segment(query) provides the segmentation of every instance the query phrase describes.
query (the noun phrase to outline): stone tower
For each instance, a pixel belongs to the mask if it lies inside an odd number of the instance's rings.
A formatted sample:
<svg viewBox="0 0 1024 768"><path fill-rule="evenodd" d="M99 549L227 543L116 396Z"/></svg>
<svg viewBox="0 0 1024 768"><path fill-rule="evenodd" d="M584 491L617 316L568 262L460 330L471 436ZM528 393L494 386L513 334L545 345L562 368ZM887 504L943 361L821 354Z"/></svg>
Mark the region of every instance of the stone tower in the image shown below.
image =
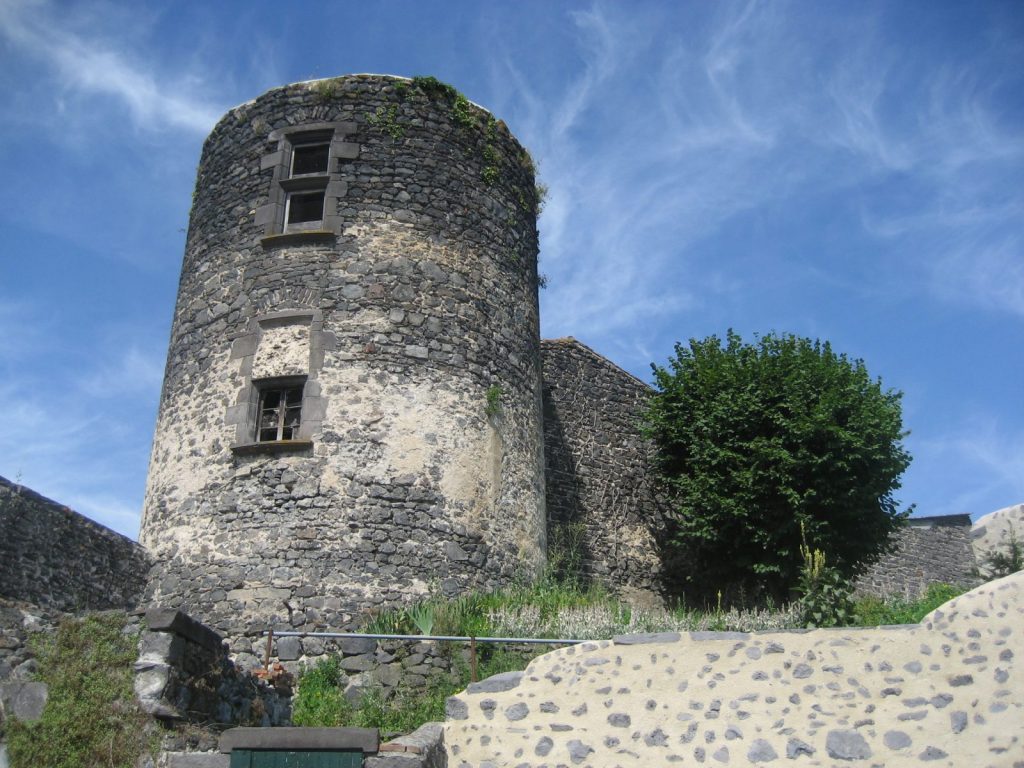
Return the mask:
<svg viewBox="0 0 1024 768"><path fill-rule="evenodd" d="M231 635L284 625L307 630L346 627L378 605L405 601L434 589L450 596L468 588L494 588L544 565L545 527L537 282L536 195L532 161L503 124L437 80L361 75L282 86L228 112L207 138L199 167L150 465L140 540L159 561L150 578L147 599L182 608Z"/></svg>

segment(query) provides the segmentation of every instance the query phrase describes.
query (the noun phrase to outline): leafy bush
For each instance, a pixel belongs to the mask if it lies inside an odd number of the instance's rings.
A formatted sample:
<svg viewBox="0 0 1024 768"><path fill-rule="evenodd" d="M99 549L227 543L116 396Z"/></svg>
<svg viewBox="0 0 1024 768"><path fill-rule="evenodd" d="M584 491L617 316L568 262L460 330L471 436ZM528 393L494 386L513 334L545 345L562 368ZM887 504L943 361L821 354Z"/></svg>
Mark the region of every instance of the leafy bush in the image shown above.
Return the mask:
<svg viewBox="0 0 1024 768"><path fill-rule="evenodd" d="M768 595L783 603L799 581L801 524L811 545L825 552L830 563L846 578L882 552L908 512L900 512L892 495L911 458L902 445L901 396L870 377L862 361L835 354L829 344L793 336L768 334L747 345L730 329L724 343L716 336L676 347L667 367L654 366L656 388L644 421L645 434L657 444L655 467L672 507L665 547L668 562L685 564L678 568L679 587L693 602L707 604L722 589L727 603L762 600Z"/></svg>
<svg viewBox="0 0 1024 768"><path fill-rule="evenodd" d="M137 657L137 634L124 634L127 617L122 613L106 613L64 621L53 636L36 635L33 643L39 666L37 678L48 685L48 699L40 720L30 724L14 721L6 723L8 755L12 768L134 768L140 756L156 745L150 719L138 708L133 691L133 664Z"/></svg>

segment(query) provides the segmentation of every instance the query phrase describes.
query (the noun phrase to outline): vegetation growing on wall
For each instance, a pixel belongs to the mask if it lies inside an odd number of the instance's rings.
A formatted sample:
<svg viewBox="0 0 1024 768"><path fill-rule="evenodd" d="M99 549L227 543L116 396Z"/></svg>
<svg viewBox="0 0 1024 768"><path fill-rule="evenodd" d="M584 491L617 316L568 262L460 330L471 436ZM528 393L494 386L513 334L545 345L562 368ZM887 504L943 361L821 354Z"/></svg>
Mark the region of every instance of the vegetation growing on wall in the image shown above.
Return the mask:
<svg viewBox="0 0 1024 768"><path fill-rule="evenodd" d="M982 553L978 562L980 574L987 579L1001 578L1024 569L1024 544L1018 536L1014 525L1008 524L1004 546L988 550Z"/></svg>
<svg viewBox="0 0 1024 768"><path fill-rule="evenodd" d="M480 152L482 163L481 178L488 187L498 182L501 175L501 155L496 147L499 122L490 114L474 108L466 96L449 84L443 82L432 76L419 76L412 78L410 85L403 84L395 89L404 100L412 88L433 100L448 103L453 121L466 131L480 130L483 135ZM533 201L520 200L520 205L524 210L539 216L547 193L547 186L537 183ZM536 170L532 159L524 149L522 161L523 168L534 174Z"/></svg>
<svg viewBox="0 0 1024 768"><path fill-rule="evenodd" d="M654 366L656 390L645 418L645 434L656 443L655 471L671 504L666 552L671 562L686 564L674 570L688 599L707 603L722 589L728 602L787 600L798 581L801 568L801 525L811 548L821 550L841 575L848 578L882 552L909 512L899 511L893 494L911 458L902 445L901 393L883 389L879 380L870 378L864 363L834 352L829 344L789 335L766 334L750 345L730 330L724 343L716 336L677 345L667 367Z"/></svg>
<svg viewBox="0 0 1024 768"><path fill-rule="evenodd" d="M126 616L122 613L103 613L63 622L54 636L36 635L33 642L39 666L37 678L48 685L48 699L40 720L34 723L8 722L6 735L11 768L135 768L140 755L156 747L152 721L139 709L134 697L132 666L137 656L137 634L125 634Z"/></svg>
<svg viewBox="0 0 1024 768"><path fill-rule="evenodd" d="M497 385L492 385L487 390L485 394L485 413L489 419L498 415L502 409L501 400L503 392L502 388Z"/></svg>
<svg viewBox="0 0 1024 768"><path fill-rule="evenodd" d="M397 117L398 109L397 105L392 104L388 106L379 106L373 114L367 113L367 121L397 141L404 136L404 128L398 121Z"/></svg>

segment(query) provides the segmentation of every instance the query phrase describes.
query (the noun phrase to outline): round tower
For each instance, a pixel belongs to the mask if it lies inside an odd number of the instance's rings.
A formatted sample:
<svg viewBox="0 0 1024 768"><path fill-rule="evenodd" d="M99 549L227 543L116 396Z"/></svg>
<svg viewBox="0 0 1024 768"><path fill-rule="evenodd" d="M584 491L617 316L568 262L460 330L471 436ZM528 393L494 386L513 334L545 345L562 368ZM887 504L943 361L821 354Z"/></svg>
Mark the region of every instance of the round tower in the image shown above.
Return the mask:
<svg viewBox="0 0 1024 768"><path fill-rule="evenodd" d="M148 600L184 609L232 636L282 625L309 630L352 626L367 611L435 591L449 596L470 588L492 588L537 571L544 559L544 504L537 285L536 194L532 162L505 125L436 79L360 75L284 86L230 111L206 139L198 172L148 478L140 540L159 561L151 577Z"/></svg>

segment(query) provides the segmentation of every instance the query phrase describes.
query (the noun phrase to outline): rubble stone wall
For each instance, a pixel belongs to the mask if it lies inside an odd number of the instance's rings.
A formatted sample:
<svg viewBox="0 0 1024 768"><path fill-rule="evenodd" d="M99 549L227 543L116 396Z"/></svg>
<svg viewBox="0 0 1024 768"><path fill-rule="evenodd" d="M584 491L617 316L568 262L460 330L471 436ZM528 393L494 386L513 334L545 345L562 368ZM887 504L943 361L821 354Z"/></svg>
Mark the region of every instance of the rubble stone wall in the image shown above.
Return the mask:
<svg viewBox="0 0 1024 768"><path fill-rule="evenodd" d="M974 572L976 565L971 543L971 521L968 514L912 518L904 528L894 534L895 548L870 568L857 582L856 593L863 595L868 594L881 597L898 596L915 600L924 593L930 583L940 582L963 586L974 586L980 581Z"/></svg>
<svg viewBox="0 0 1024 768"><path fill-rule="evenodd" d="M222 638L207 627L176 610L154 607L147 610L139 644L139 657L134 666L135 672L134 689L143 711L168 722L181 722L254 725L268 727L289 724L291 686L280 691L274 686L251 675L249 671L236 666L229 658Z"/></svg>
<svg viewBox="0 0 1024 768"><path fill-rule="evenodd" d="M0 596L66 611L133 608L144 589L151 562L145 550L137 543L36 492L0 477L0 590Z"/></svg>
<svg viewBox="0 0 1024 768"><path fill-rule="evenodd" d="M571 549L577 546L583 573L621 593L638 598L657 595L661 592L660 561L655 539L660 523L659 509L648 464L651 447L640 435L639 422L650 388L573 338L542 341L545 462L549 542Z"/></svg>
<svg viewBox="0 0 1024 768"><path fill-rule="evenodd" d="M484 680L448 700L445 742L452 768L569 766L776 765L895 767L925 764L945 767L1022 768L1024 748L1024 572L985 585L947 603L913 626L756 633L701 632L627 636L562 649L535 659L524 672L500 675Z"/></svg>

